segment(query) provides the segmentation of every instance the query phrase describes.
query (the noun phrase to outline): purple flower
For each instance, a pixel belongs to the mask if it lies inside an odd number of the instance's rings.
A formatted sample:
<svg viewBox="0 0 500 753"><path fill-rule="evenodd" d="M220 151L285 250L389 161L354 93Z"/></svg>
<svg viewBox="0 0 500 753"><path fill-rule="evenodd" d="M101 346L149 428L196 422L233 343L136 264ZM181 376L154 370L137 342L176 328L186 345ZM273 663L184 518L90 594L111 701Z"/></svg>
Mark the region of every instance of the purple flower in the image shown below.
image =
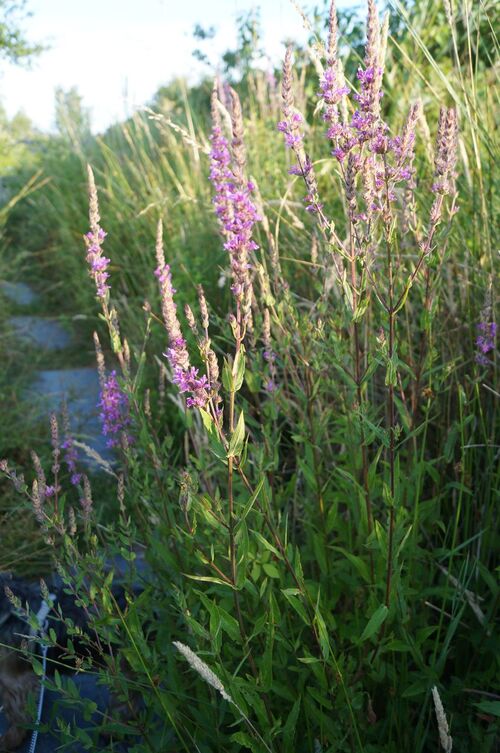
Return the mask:
<svg viewBox="0 0 500 753"><path fill-rule="evenodd" d="M177 307L174 301L175 290L172 284L170 267L165 262L162 239L162 226L159 222L156 249L158 265L155 274L159 283L163 318L169 341L169 346L164 355L168 360L173 372L173 381L178 387L181 393L189 392L193 394L185 400L187 407L205 407L210 398L211 386L206 376L198 377L198 370L191 366L186 341L183 336L177 314Z"/></svg>
<svg viewBox="0 0 500 753"><path fill-rule="evenodd" d="M130 424L129 407L129 402L128 398L119 385L116 376L116 371L112 371L106 379L101 392L98 406L101 410L99 415L102 425L102 431L103 435L108 437L107 444L108 447L114 447L118 445L120 436L127 428ZM127 435L127 441L131 442L131 437Z"/></svg>
<svg viewBox="0 0 500 753"><path fill-rule="evenodd" d="M87 248L87 254L86 259L89 266L89 274L94 280L96 287L98 297L105 299L107 292L110 288L107 282L110 274L106 271L111 259L102 255L102 250L101 245L106 233L100 229L97 236L89 232L85 237Z"/></svg>
<svg viewBox="0 0 500 753"><path fill-rule="evenodd" d="M477 329L479 333L476 339L476 346L478 350L476 357L476 362L482 365L489 365L489 360L485 355L491 351L494 350L497 330L497 324L493 322L484 321L477 324Z"/></svg>
<svg viewBox="0 0 500 753"><path fill-rule="evenodd" d="M269 379L265 384L264 387L265 391L269 393L273 393L277 390L277 386L273 379Z"/></svg>
<svg viewBox="0 0 500 753"><path fill-rule="evenodd" d="M320 82L320 96L322 96L327 105L337 105L343 97L349 95L350 91L349 87L344 85L342 86L339 84L336 66L332 65L325 70Z"/></svg>
<svg viewBox="0 0 500 753"><path fill-rule="evenodd" d="M181 393L191 392L191 394L186 401L187 407L200 407L204 408L208 402L210 390L210 385L206 376L198 377L199 370L194 367L190 367L187 371L177 368L174 372L173 381L178 387Z"/></svg>
<svg viewBox="0 0 500 753"><path fill-rule="evenodd" d="M457 114L455 109L442 107L440 112L437 135L435 159L435 181L432 186L431 190L435 193L444 195L451 193L455 177L455 166L457 157L458 137L458 133Z"/></svg>
<svg viewBox="0 0 500 753"><path fill-rule="evenodd" d="M66 466L71 475L70 478L71 484L76 486L81 482L82 474L77 471L77 467L78 455L71 436L67 434L65 439L61 446L64 451L63 456Z"/></svg>
<svg viewBox="0 0 500 753"><path fill-rule="evenodd" d="M89 215L90 231L85 234L84 238L87 250L87 254L86 259L89 266L89 273L95 283L98 297L105 300L110 289L107 283L110 274L106 271L111 259L102 255L102 246L107 234L99 225L100 220L97 193L93 173L89 165L88 170L89 192Z"/></svg>
<svg viewBox="0 0 500 753"><path fill-rule="evenodd" d="M243 179L241 143L237 148L233 139L235 152L233 166L228 142L223 134L217 111L217 105L215 94L212 102L213 124L211 137L210 168L209 176L215 190L213 201L222 232L226 239L224 247L229 252L233 282L231 289L238 305L246 306L245 300L251 288L249 254L259 248L252 238L253 227L260 218L250 196L256 187L250 182ZM242 128L242 125L233 123L233 130ZM286 127L283 121L279 126L286 132Z"/></svg>

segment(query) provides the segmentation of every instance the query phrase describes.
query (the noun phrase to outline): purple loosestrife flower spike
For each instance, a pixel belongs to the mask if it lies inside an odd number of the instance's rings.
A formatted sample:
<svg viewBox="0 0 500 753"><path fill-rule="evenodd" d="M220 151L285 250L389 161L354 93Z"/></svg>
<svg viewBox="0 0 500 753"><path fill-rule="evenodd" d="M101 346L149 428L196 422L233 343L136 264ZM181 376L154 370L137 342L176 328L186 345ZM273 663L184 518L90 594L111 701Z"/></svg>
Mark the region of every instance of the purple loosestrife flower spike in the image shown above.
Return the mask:
<svg viewBox="0 0 500 753"><path fill-rule="evenodd" d="M249 254L259 248L252 238L253 227L260 218L250 196L255 186L245 178L245 155L243 139L243 125L240 102L236 93L231 88L232 148L232 155L228 142L223 133L218 108L217 93L215 87L212 94L212 125L210 161L210 178L215 190L213 201L222 232L226 240L224 247L229 253L233 283L231 287L238 309L243 312L243 325L249 314L247 303L251 287Z"/></svg>
<svg viewBox="0 0 500 753"><path fill-rule="evenodd" d="M477 346L476 361L482 365L488 365L489 361L486 355L495 348L495 344L497 331L497 324L492 321L482 321L477 324L478 335L476 339L476 348Z"/></svg>
<svg viewBox="0 0 500 753"><path fill-rule="evenodd" d="M157 231L156 252L158 265L155 274L159 282L162 312L169 342L169 346L165 354L173 371L173 382L178 386L180 393L191 393L186 400L187 407L205 407L210 397L210 384L206 376L198 377L198 370L190 365L189 356L178 319L174 299L175 290L172 284L170 267L165 262L163 247L163 238L162 224L160 220Z"/></svg>
<svg viewBox="0 0 500 753"><path fill-rule="evenodd" d="M76 486L81 482L82 474L78 472L77 464L78 460L78 454L70 431L68 411L66 405L63 405L63 418L64 440L61 446L63 453L63 459L70 475L71 484ZM101 384L101 390L103 390L105 375Z"/></svg>
<svg viewBox="0 0 500 753"><path fill-rule="evenodd" d="M282 110L284 118L277 125L278 130L283 133L286 146L292 149L296 158L296 165L289 169L290 174L301 175L306 185L307 193L305 198L307 211L318 214L320 222L324 228L328 224L322 213L323 206L319 200L317 184L312 163L305 151L303 143L303 136L301 129L304 119L301 113L295 109L292 88L293 77L292 72L292 48L288 47L285 56L283 67L281 93L282 91Z"/></svg>
<svg viewBox="0 0 500 753"><path fill-rule="evenodd" d="M130 424L129 407L129 403L128 398L119 385L116 376L116 371L112 371L106 379L99 401L98 406L101 409L100 418L102 425L102 433L108 438L107 443L107 447L115 447L119 445L120 436L127 428ZM131 443L131 438L127 435L127 442Z"/></svg>
<svg viewBox="0 0 500 753"><path fill-rule="evenodd" d="M270 316L269 311L266 307L264 310L263 327L262 336L264 347L263 356L268 365L269 371L269 377L265 385L265 390L271 393L276 391L278 387L277 381L276 358L276 354L272 348L271 337Z"/></svg>
<svg viewBox="0 0 500 753"><path fill-rule="evenodd" d="M94 281L96 286L97 296L107 303L110 288L107 282L109 274L106 270L111 260L102 254L102 245L107 234L99 225L100 218L99 213L97 192L93 173L91 167L88 166L89 214L90 230L84 237L87 249L87 261L89 265L89 274Z"/></svg>
<svg viewBox="0 0 500 753"><path fill-rule="evenodd" d="M85 474L83 477L83 493L80 499L83 517L85 521L89 520L92 511L93 505L92 494L90 482L87 476Z"/></svg>
<svg viewBox="0 0 500 753"><path fill-rule="evenodd" d="M345 84L343 77L340 73L339 61L337 59L337 17L335 0L332 0L330 7L329 26L329 34L326 67L320 82L320 95L323 99L326 106L323 118L328 124L328 137L334 140L344 132L344 125L340 122L338 106L344 96L349 95L350 89Z"/></svg>
<svg viewBox="0 0 500 753"><path fill-rule="evenodd" d="M53 450L53 461L52 472L56 478L60 468L60 456L59 435L59 431L57 419L56 415L53 412L50 417L51 435L51 442Z"/></svg>
<svg viewBox="0 0 500 753"><path fill-rule="evenodd" d="M170 266L165 263L162 238L163 234L161 221L159 221L157 231L156 253L158 266L154 273L159 282L162 312L169 340L169 348L167 352L167 357L174 371L178 368L185 370L189 369L189 356L178 319L174 299L175 290L172 284Z"/></svg>
<svg viewBox="0 0 500 753"><path fill-rule="evenodd" d="M457 114L455 109L451 108L442 107L440 111L437 134L435 160L435 181L432 187L432 192L443 195L452 193L454 187L455 171L455 166L457 157L458 141L458 133Z"/></svg>
<svg viewBox="0 0 500 753"><path fill-rule="evenodd" d="M497 332L497 324L493 320L493 288L491 281L487 294L486 303L481 313L481 319L477 325L477 332L476 345L477 351L475 361L484 366L489 365L490 361L486 356L490 352L494 351Z"/></svg>

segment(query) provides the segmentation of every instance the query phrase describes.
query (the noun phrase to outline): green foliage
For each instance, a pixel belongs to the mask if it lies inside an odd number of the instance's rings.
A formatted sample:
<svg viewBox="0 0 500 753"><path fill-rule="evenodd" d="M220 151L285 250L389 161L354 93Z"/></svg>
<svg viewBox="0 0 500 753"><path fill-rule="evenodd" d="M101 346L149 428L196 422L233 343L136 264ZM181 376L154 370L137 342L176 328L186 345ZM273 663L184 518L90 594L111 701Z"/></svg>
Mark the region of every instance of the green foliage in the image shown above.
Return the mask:
<svg viewBox="0 0 500 753"><path fill-rule="evenodd" d="M76 513L77 531L71 528L69 510L79 510L81 492L71 487L44 502L44 527L64 581L89 610L89 627L81 639L95 659L68 641L67 664L100 676L128 712L101 718L107 749L95 729L61 728L61 741L69 751L76 740L88 750L109 749L123 737L131 750L304 753L429 751L440 749L431 688L439 688L456 751L494 751L498 735L498 533L494 524L500 477L497 462L498 396L494 380L495 361L484 367L474 362L476 325L490 298L494 243L493 208L495 200L493 98L483 45L471 43L492 18L473 14L464 44L467 2L449 26L429 27L430 6L415 2L393 22L383 112L399 132L409 104L418 94L424 101L416 161L420 178L415 228L399 237L391 226L389 262L377 245L375 265L337 282L332 272L334 244L324 239L303 207L301 184L286 172L290 160L276 134L279 93L264 76L250 70L242 83L248 171L257 184L262 221L255 265L254 327L243 343L232 297L218 286L219 275L229 276L227 259L217 232L207 177L208 84L189 92L180 81L158 93L159 115L141 114L94 140L89 138L76 106L76 141L60 138L44 144L37 157L50 182L11 215L11 243L23 236L58 283L62 305L97 319L79 236L86 230L85 162L94 165L111 274L112 302L118 310L122 335L113 334L133 420L134 444L120 451L115 490L95 498L91 517ZM187 411L175 387L157 389L159 356L167 346L153 274L155 225L161 217L183 331L182 303L190 302L199 321L195 285L203 283L210 308L210 333L185 335L195 364L204 363L211 346L219 362L224 421L210 402L201 411ZM461 119L457 217L443 215L430 252L413 277L427 228L436 112L443 100L456 104ZM306 143L316 163L320 193L341 239L351 232L341 175L329 158L321 115L309 112ZM119 609L111 589L117 555L126 560L127 608ZM318 88L310 65L303 65L294 84L299 105ZM70 678L55 674L53 682L66 706L85 705ZM133 589L142 556L151 570L140 596ZM394 269L393 306L387 303L388 262ZM180 656L172 641L188 645L199 659ZM266 390L273 364L279 378L276 390ZM452 58L442 55L446 33ZM264 354L269 336L275 360ZM350 70L355 71L357 29ZM104 311L101 327L110 323L109 309Z"/></svg>
<svg viewBox="0 0 500 753"><path fill-rule="evenodd" d="M32 44L26 37L22 29L23 20L29 15L26 10L26 0L0 0L0 56L16 64L29 63L33 57L43 51L44 47L39 44Z"/></svg>

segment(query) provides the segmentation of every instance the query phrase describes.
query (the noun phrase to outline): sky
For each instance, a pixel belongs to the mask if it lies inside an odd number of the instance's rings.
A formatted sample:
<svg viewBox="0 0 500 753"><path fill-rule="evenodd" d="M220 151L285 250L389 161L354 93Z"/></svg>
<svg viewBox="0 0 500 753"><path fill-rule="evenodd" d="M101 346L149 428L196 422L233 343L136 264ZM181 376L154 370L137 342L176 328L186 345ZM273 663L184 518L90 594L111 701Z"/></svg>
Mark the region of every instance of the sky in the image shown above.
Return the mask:
<svg viewBox="0 0 500 753"><path fill-rule="evenodd" d="M59 86L66 89L76 86L91 114L92 129L98 133L114 122L124 118L149 101L161 85L178 75L187 76L192 82L201 76L202 67L191 55L197 44L192 35L195 24L216 27L217 33L211 45L211 54L216 57L228 49L234 49L236 41L236 16L256 4L250 0L28 0L27 6L33 15L23 22L23 29L31 42L43 42L50 48L34 60L30 71L4 62L0 71L0 100L10 117L22 110L42 131L54 128L54 89ZM276 64L284 54L283 39L305 40L305 35L301 18L289 0L260 0L265 49Z"/></svg>

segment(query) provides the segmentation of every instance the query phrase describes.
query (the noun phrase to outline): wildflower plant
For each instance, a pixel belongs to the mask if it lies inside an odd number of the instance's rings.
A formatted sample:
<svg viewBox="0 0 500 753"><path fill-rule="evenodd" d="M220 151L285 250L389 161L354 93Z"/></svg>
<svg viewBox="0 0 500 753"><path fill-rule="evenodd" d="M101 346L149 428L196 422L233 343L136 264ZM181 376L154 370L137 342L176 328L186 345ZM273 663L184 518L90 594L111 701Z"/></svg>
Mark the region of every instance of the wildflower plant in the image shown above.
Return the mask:
<svg viewBox="0 0 500 753"><path fill-rule="evenodd" d="M463 384L449 362L437 360L435 318L442 298L458 201L458 113L454 107L412 103L400 124L382 96L389 23L380 21L374 0L369 0L365 54L354 79L347 82L340 59L335 2L330 5L328 38L314 89L316 126L299 110L292 48L286 50L281 83L282 113L270 138L282 138L288 167L280 203L269 197L252 176L256 151L246 133L245 106L232 88L217 81L211 95L212 127L204 165L212 193L213 235L219 234L220 257L230 270L226 313L202 278L191 279L191 297L182 288L181 263L164 240L162 219L158 221L152 277L157 287L156 303L147 300L145 341L130 348L120 332L108 275L93 174L89 171L90 223L86 258L119 370L107 372L99 338L95 337L105 435L124 450L115 469L115 520L99 524L99 500L86 477L79 478L80 507L70 517L59 477L60 457L74 476L77 466L70 437L61 446L52 427L52 470L49 482L37 457L31 490L6 463L0 467L17 489L27 493L38 521L56 544L61 573L92 614L91 625L102 650L98 672L129 709L126 725L109 718L101 726L111 736L135 735L135 750L244 750L290 753L448 749L467 751L470 738L492 751L494 732L483 730L488 701L463 700L477 691L466 680L468 664L475 667L488 694L498 692L491 660L493 605L499 590L477 552L494 544L492 506L474 506L467 427L480 423L464 417L478 386L477 373L494 365L495 318L489 301L470 340L474 348ZM129 564L127 608L113 603L104 561L119 555ZM418 143L428 118L436 122L431 161ZM132 590L139 553L144 553L151 573L141 581L142 595ZM455 406L460 418L443 435L438 428ZM469 523L484 514L488 521L479 535ZM158 390L149 377L159 368ZM436 687L447 689L442 702Z"/></svg>

